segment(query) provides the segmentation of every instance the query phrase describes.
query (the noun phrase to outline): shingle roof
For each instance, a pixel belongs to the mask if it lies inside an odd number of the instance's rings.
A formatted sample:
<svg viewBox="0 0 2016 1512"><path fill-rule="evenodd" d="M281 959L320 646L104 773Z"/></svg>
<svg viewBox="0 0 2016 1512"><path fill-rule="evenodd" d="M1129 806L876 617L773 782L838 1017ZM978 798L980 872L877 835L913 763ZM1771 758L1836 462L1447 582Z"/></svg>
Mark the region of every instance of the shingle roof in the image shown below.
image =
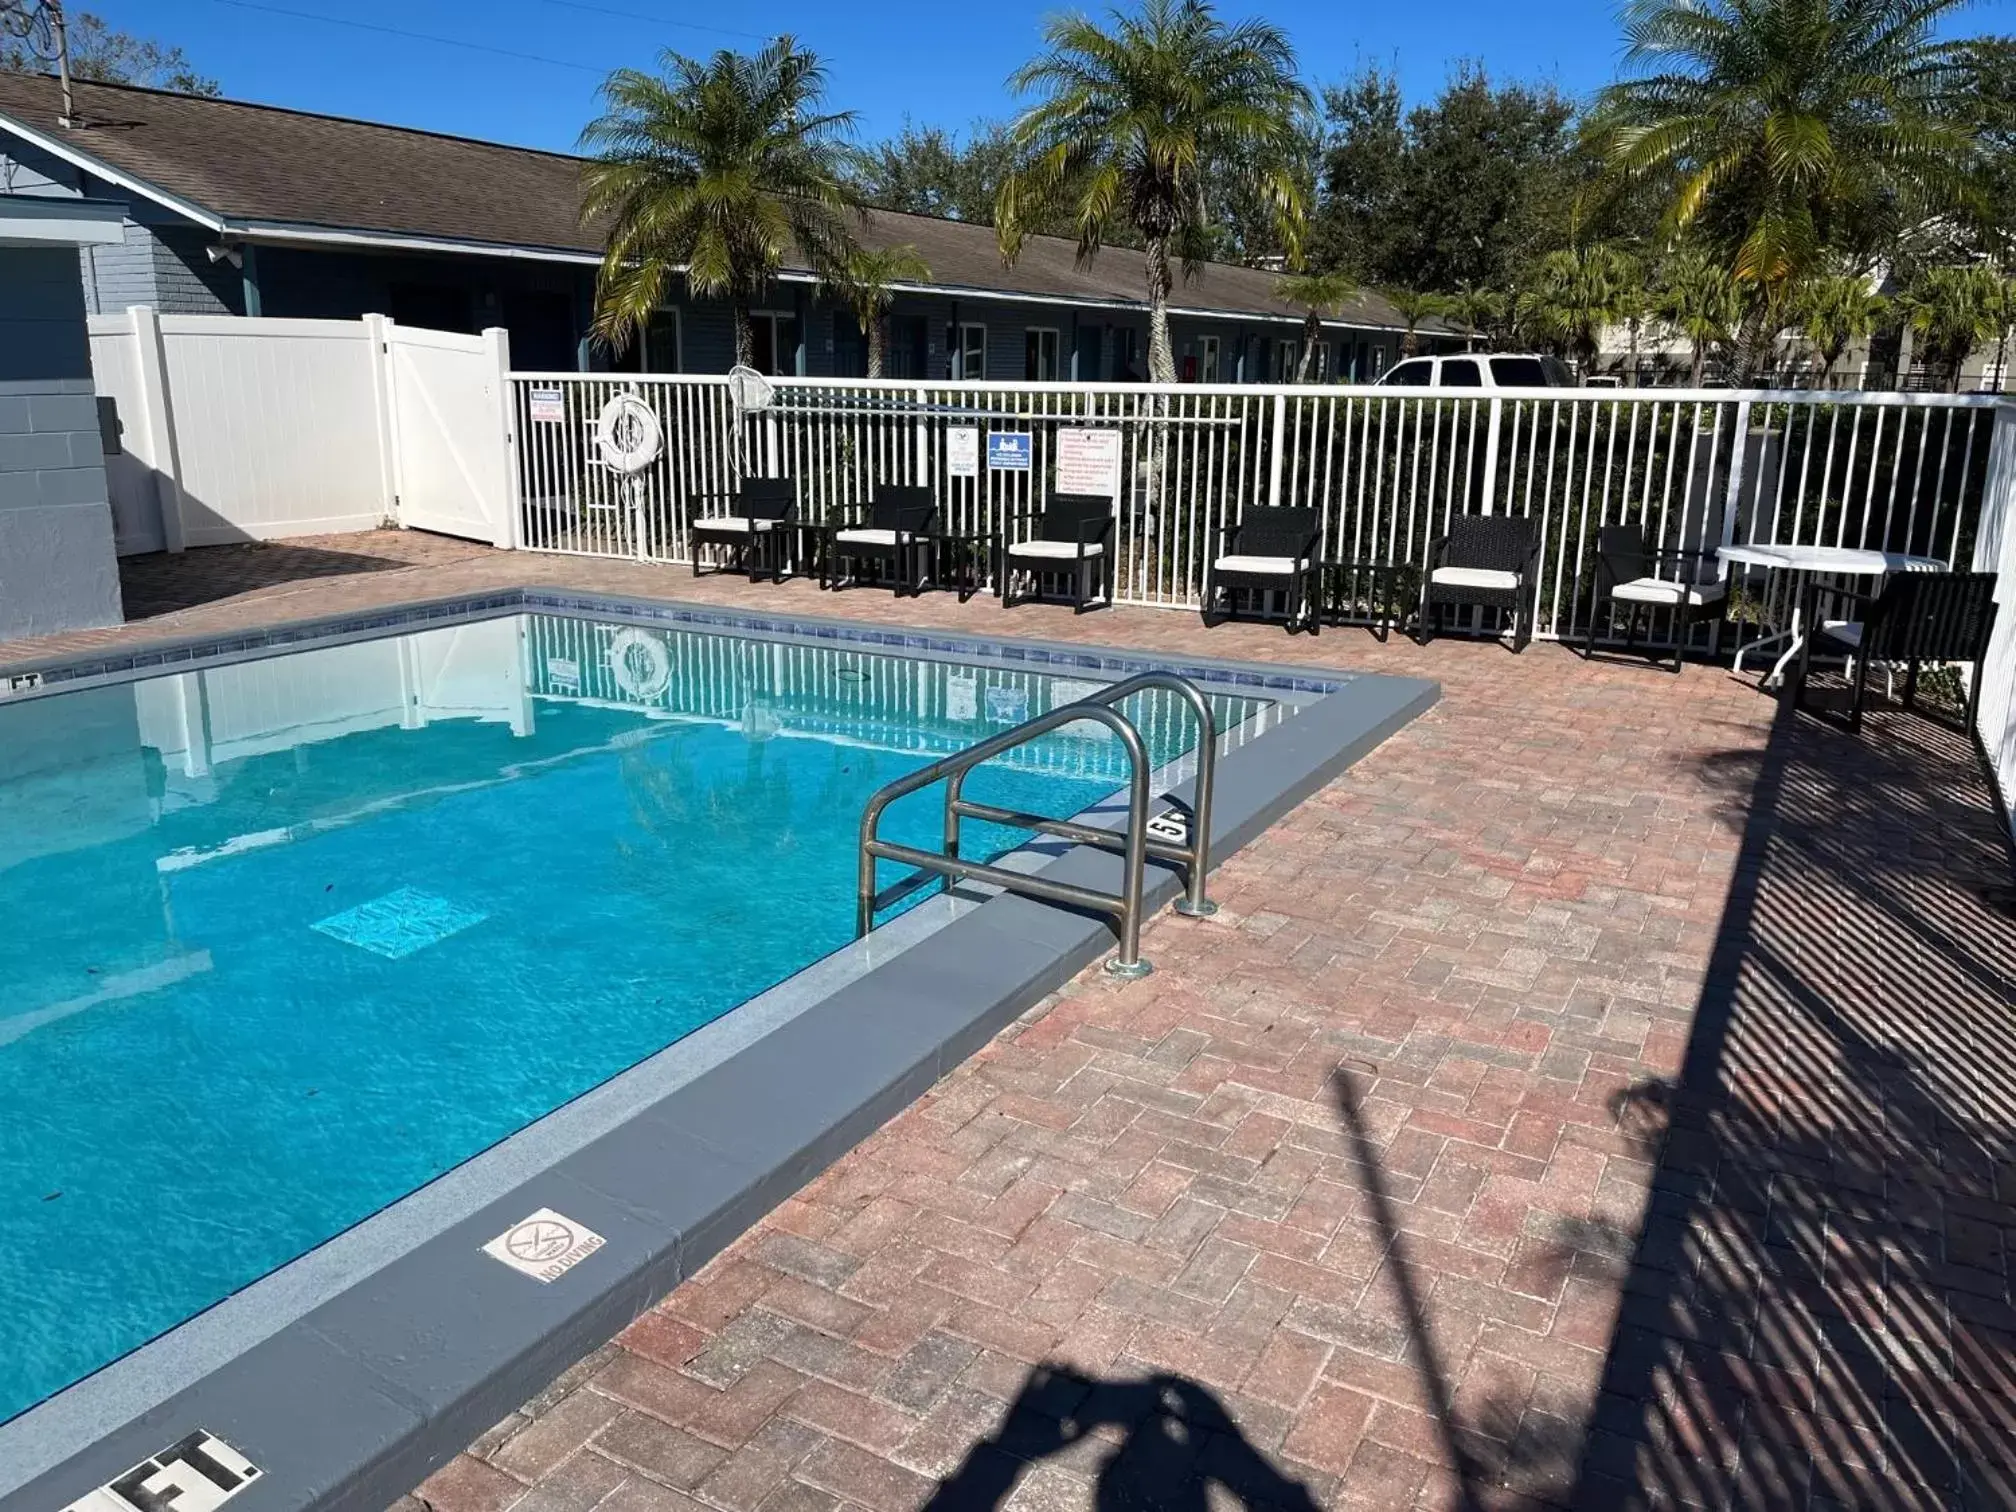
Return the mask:
<svg viewBox="0 0 2016 1512"><path fill-rule="evenodd" d="M51 77L0 73L0 129L10 120L240 229L316 228L574 255L599 253L599 238L579 220L579 157L264 105L83 81L73 87L81 128L62 128L57 83ZM861 239L870 245L913 244L932 270L932 286L1124 305L1141 305L1146 272L1141 252L1111 247L1083 266L1065 238L1031 237L1014 268L1003 268L991 227L878 210L870 212ZM1210 263L1174 291L1175 309L1299 318L1301 310L1275 296L1276 275L1254 269ZM1399 326L1400 319L1385 300L1367 291L1343 311L1342 320L1358 325Z"/></svg>

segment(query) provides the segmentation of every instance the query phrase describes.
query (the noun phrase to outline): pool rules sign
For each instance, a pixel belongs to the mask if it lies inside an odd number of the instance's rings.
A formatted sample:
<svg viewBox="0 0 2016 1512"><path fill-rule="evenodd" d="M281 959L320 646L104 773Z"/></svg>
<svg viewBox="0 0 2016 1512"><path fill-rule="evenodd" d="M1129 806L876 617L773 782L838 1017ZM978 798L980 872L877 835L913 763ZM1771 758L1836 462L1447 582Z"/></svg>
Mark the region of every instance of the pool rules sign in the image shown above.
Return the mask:
<svg viewBox="0 0 2016 1512"><path fill-rule="evenodd" d="M1122 433L1117 429L1060 428L1056 433L1057 492L1118 498L1120 493Z"/></svg>

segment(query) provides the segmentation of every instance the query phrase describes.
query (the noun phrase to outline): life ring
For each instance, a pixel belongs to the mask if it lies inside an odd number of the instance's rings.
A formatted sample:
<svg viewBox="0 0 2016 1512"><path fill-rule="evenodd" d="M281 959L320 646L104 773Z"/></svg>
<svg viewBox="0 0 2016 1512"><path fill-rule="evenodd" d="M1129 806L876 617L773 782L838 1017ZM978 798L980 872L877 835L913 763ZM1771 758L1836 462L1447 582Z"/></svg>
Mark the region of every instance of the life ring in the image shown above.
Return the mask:
<svg viewBox="0 0 2016 1512"><path fill-rule="evenodd" d="M636 474L651 465L663 451L663 431L656 414L644 400L633 394L619 394L604 405L599 414L596 427L596 441L601 460L612 470L628 475Z"/></svg>
<svg viewBox="0 0 2016 1512"><path fill-rule="evenodd" d="M630 698L640 702L654 702L663 696L670 686L672 671L669 653L662 639L636 628L623 628L612 637L607 652L607 662L617 686Z"/></svg>

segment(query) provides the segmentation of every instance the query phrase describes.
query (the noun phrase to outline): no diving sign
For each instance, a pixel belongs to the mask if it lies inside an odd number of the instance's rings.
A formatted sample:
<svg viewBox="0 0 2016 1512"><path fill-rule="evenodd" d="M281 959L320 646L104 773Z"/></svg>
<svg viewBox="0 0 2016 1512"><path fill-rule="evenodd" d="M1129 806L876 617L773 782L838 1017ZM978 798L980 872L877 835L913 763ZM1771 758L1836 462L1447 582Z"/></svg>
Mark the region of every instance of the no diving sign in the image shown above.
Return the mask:
<svg viewBox="0 0 2016 1512"><path fill-rule="evenodd" d="M483 1246L484 1253L512 1268L543 1283L552 1283L606 1244L602 1236L550 1209L542 1208Z"/></svg>

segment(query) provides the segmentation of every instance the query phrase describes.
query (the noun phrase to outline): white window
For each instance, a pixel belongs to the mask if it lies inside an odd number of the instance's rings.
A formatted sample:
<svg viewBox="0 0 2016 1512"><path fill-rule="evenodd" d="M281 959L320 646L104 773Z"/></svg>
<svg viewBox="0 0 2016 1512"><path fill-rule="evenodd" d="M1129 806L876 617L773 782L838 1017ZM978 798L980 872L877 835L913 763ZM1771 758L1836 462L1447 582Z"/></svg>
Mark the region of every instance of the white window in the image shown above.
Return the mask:
<svg viewBox="0 0 2016 1512"><path fill-rule="evenodd" d="M1292 338L1278 338L1273 343L1273 382L1283 384L1295 382L1298 373L1300 353L1300 341Z"/></svg>
<svg viewBox="0 0 2016 1512"><path fill-rule="evenodd" d="M773 311L753 311L750 317L753 336L753 366L760 372L773 375L794 375L797 369L797 320L793 313Z"/></svg>
<svg viewBox="0 0 2016 1512"><path fill-rule="evenodd" d="M1053 328L1028 328L1025 333L1025 381L1055 381L1059 375L1059 331Z"/></svg>
<svg viewBox="0 0 2016 1512"><path fill-rule="evenodd" d="M950 355L950 374L954 379L979 381L986 377L986 326L979 323L962 323L954 327L952 347Z"/></svg>

